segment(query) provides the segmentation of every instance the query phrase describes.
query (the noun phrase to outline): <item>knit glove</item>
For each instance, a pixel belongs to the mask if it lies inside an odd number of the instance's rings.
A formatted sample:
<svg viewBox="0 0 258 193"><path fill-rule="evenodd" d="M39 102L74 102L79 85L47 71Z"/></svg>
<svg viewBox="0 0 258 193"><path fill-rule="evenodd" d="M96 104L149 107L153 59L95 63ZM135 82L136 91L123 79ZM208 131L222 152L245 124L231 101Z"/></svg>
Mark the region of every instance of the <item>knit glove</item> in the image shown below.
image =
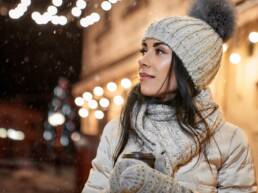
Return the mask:
<svg viewBox="0 0 258 193"><path fill-rule="evenodd" d="M132 164L132 165L128 167L120 173L120 179L117 179L119 183L118 184L119 188L115 190L120 193L151 193L149 192L158 193L194 193L189 189L188 189L181 185L175 180L171 177L151 168L146 164L142 162L143 163L136 164ZM112 188L111 189L111 193L113 193ZM122 161L121 164L123 165Z"/></svg>
<svg viewBox="0 0 258 193"><path fill-rule="evenodd" d="M109 181L110 183L110 193L122 193L121 190L120 181L120 177L123 171L124 171L128 168L135 165L139 164L143 164L147 165L145 163L139 160L134 159L124 158L116 164L111 173Z"/></svg>

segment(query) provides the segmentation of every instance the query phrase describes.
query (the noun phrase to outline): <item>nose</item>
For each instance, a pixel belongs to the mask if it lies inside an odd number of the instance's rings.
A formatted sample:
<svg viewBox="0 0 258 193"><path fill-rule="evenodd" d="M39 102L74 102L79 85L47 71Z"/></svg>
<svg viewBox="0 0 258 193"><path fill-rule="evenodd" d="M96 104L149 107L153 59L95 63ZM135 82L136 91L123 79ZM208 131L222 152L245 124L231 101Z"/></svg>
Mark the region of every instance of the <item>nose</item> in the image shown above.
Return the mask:
<svg viewBox="0 0 258 193"><path fill-rule="evenodd" d="M139 66L140 70L142 68L146 68L150 67L150 63L148 58L147 53L141 57L138 61Z"/></svg>

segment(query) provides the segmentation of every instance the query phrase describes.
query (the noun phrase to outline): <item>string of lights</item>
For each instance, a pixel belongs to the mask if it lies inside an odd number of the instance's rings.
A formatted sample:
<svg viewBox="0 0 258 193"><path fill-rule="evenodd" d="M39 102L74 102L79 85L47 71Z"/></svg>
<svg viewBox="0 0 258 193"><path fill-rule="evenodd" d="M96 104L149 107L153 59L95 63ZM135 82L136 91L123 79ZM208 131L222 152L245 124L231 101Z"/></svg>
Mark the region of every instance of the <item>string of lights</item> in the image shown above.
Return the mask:
<svg viewBox="0 0 258 193"><path fill-rule="evenodd" d="M103 119L104 115L103 110L107 109L111 104L112 103L118 106L120 106L124 104L124 99L121 93L119 93L118 89L119 85L117 83L113 82L108 82L105 87L107 87L106 88L99 86L95 86L92 91L86 91L80 96L76 97L74 101L77 106L80 107L78 113L80 117L84 118L88 117L91 112L93 112L96 119ZM127 90L132 86L132 82L131 80L127 78L123 78L120 82L120 86L123 90ZM109 95L106 93L111 93L111 95L107 96Z"/></svg>
<svg viewBox="0 0 258 193"><path fill-rule="evenodd" d="M7 138L11 139L12 140L21 141L25 139L25 135L23 131L11 128L0 128L0 138L4 139Z"/></svg>
<svg viewBox="0 0 258 193"><path fill-rule="evenodd" d="M63 6L63 0L52 0L52 2L43 13L38 12L40 11L33 10L31 13L31 17L34 22L39 25L45 25L49 23L51 23L54 25L59 25L64 26L68 23L72 21L77 20L81 27L86 28L100 21L101 17L99 13L97 12L92 12L91 14L87 14L83 16L84 11L87 7L89 1L83 0L77 0L73 7L68 11L64 12L67 14L63 15L58 15L58 9ZM19 3L13 8L8 11L8 14L11 19L15 19L16 20L22 17L26 14L28 14L28 10L29 10L32 3L31 0L20 0L20 3ZM106 0L101 2L100 6L103 11L107 11L111 10L112 6L122 0Z"/></svg>
<svg viewBox="0 0 258 193"><path fill-rule="evenodd" d="M21 2L14 8L10 10L9 9L9 14L10 18L14 19L18 19L24 15L27 11L31 4L31 0L21 0Z"/></svg>

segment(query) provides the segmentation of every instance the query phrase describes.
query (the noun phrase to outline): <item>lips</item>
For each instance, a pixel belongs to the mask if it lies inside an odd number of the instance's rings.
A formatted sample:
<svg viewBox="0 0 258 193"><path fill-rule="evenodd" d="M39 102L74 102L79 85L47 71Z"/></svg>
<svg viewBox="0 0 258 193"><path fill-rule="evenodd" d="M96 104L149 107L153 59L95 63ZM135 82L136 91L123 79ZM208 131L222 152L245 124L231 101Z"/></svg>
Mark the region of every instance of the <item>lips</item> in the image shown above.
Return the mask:
<svg viewBox="0 0 258 193"><path fill-rule="evenodd" d="M155 76L145 73L139 73L141 82L143 80L145 80L155 78Z"/></svg>

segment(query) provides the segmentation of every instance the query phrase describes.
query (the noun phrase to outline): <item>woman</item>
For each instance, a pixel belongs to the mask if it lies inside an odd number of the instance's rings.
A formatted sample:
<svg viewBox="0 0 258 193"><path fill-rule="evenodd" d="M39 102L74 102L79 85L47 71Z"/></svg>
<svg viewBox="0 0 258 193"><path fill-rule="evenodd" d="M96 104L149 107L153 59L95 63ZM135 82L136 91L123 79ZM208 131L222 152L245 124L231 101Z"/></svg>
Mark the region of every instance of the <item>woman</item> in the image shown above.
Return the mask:
<svg viewBox="0 0 258 193"><path fill-rule="evenodd" d="M132 89L127 102L120 117L120 121L114 120L108 123L104 129L95 159L91 162L93 167L83 191L85 193L105 192L118 193L122 192L137 193L153 192L176 193L188 192L211 193L215 192L224 193L246 193L257 192L255 172L250 148L246 137L242 129L224 120L217 105L213 100L208 86L218 71L222 54L222 44L231 37L235 24L235 19L233 6L225 0L197 0L192 6L188 15L165 18L150 25L143 38L141 51L142 56L139 60L139 70L140 82ZM154 154L156 159L154 169L142 161L134 159L123 158L124 155L135 151Z"/></svg>

